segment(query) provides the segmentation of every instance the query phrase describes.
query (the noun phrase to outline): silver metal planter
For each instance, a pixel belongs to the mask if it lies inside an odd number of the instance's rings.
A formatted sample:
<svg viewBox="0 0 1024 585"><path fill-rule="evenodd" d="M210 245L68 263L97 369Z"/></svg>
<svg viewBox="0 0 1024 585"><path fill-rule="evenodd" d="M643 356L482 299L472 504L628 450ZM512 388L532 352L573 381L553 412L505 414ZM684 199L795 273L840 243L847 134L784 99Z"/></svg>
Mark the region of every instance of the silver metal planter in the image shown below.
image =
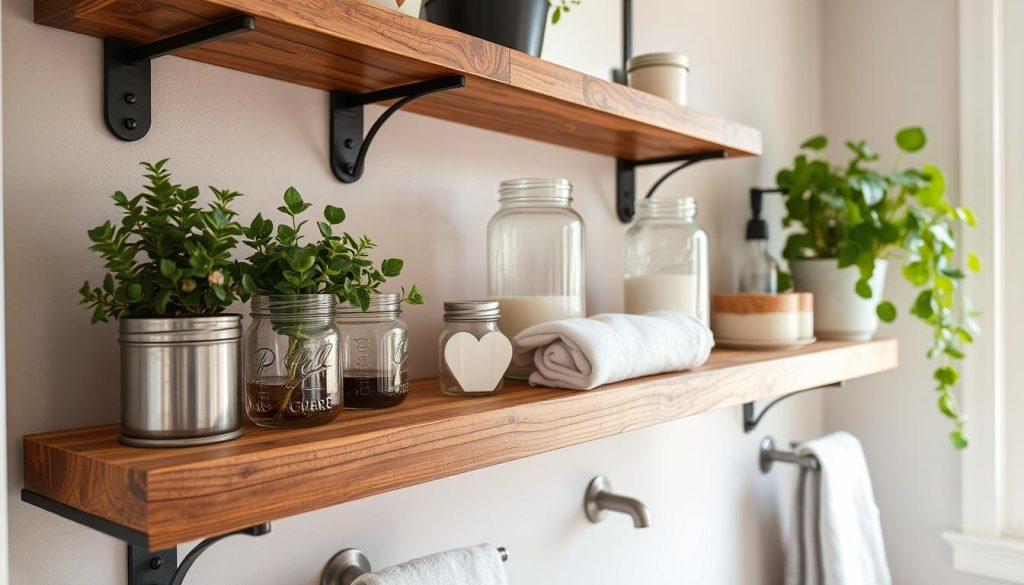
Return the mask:
<svg viewBox="0 0 1024 585"><path fill-rule="evenodd" d="M176 447L200 445L230 440L242 435L241 403L242 387L240 339L241 335L241 315L219 315L209 317L120 319L122 430L120 439L123 444L140 447Z"/></svg>

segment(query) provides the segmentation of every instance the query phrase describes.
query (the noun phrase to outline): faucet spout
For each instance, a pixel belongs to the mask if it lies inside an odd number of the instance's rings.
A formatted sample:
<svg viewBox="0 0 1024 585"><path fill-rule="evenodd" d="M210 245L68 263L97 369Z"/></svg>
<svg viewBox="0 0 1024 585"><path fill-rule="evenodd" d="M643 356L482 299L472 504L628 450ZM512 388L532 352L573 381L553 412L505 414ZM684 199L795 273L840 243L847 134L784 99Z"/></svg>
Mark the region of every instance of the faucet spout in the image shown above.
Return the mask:
<svg viewBox="0 0 1024 585"><path fill-rule="evenodd" d="M604 519L608 511L612 511L629 515L633 521L634 528L646 528L652 525L651 514L647 506L637 499L612 493L610 483L604 476L598 476L592 480L587 490L584 503L585 512L589 520L596 523Z"/></svg>

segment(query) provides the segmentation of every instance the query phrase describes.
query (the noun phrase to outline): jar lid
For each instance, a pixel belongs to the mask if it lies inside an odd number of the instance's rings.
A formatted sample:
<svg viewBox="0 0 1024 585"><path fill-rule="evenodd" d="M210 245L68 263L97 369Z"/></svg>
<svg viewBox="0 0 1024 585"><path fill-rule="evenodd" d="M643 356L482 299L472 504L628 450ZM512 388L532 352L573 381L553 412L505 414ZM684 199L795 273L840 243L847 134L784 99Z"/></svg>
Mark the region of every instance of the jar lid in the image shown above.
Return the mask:
<svg viewBox="0 0 1024 585"><path fill-rule="evenodd" d="M498 301L480 300L472 300L468 301L444 301L444 320L448 322L477 322L496 321L500 315L500 305Z"/></svg>
<svg viewBox="0 0 1024 585"><path fill-rule="evenodd" d="M371 293L369 306L365 312L369 313L378 312L400 312L401 297L396 293ZM364 311L359 307L346 302L339 302L336 309L337 314L343 314L364 313Z"/></svg>
<svg viewBox="0 0 1024 585"><path fill-rule="evenodd" d="M682 54L667 52L661 52L659 53L649 53L635 56L629 59L626 66L627 72L638 68L652 66L673 66L685 68L688 72L690 68L688 56Z"/></svg>

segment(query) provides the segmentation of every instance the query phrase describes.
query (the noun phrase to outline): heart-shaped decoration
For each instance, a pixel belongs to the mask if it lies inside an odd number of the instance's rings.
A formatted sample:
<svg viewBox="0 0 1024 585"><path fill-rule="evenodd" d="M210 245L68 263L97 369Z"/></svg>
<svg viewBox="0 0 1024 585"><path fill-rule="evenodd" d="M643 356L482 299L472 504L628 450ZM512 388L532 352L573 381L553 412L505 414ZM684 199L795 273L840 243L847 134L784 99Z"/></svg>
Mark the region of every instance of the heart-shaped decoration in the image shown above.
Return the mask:
<svg viewBox="0 0 1024 585"><path fill-rule="evenodd" d="M513 351L512 345L506 336L499 332L489 332L480 339L467 332L459 332L452 336L445 345L443 353L446 364L464 391L478 393L490 392L494 390L510 364Z"/></svg>

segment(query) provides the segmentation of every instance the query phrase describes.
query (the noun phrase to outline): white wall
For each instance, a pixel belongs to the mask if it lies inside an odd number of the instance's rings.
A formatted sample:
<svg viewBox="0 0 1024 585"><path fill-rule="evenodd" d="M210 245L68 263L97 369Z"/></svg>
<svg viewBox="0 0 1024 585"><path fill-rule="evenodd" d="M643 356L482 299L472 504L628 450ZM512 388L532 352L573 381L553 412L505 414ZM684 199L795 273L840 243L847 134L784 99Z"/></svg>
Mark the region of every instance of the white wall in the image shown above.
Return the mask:
<svg viewBox="0 0 1024 585"><path fill-rule="evenodd" d="M888 279L889 296L902 311L896 324L882 327L880 335L900 338L902 368L870 380L852 381L844 391L828 393L825 399L825 423L828 430L849 430L861 439L869 459L895 583L964 584L994 583L952 571L949 546L939 538L943 529L960 526L960 459L948 440L949 422L938 413L931 377L932 365L925 358L931 332L907 312L915 294L894 269ZM936 164L947 171L947 185L958 185L959 138L958 89L958 21L956 0L861 0L857 2L826 0L823 4L822 32L824 52L823 92L825 129L835 145L846 139L866 139L881 152L886 165L894 159L894 131L909 125L923 125L930 143L922 155L903 159L904 164Z"/></svg>
<svg viewBox="0 0 1024 585"><path fill-rule="evenodd" d="M3 1L5 205L8 278L9 422L12 581L19 584L74 583L78 585L124 583L124 546L117 541L19 502L23 434L116 421L118 406L115 326L88 326L88 314L76 306L80 283L100 276L101 262L87 251L86 229L112 216L109 193L139 186L138 161L168 157L179 181L229 186L248 193L241 209L247 214L274 206L283 189L292 183L319 207L328 202L346 207L353 231L368 231L382 244L378 252L407 259L403 284L419 283L430 303L406 312L412 335L414 375L434 375L441 301L485 294L484 233L500 179L518 176L568 176L577 184L576 206L589 226L588 306L597 312L621 309L621 226L614 217L612 159L407 114L396 115L375 142L364 180L346 187L334 181L327 167L327 96L322 92L172 58L154 63L155 121L150 135L138 143L122 143L109 136L100 117L101 41L31 23L31 0ZM338 549L358 545L380 565L445 548L489 540L509 547L512 583L620 583L777 584L781 579L779 516L790 500L791 469L760 477L755 466L758 436L743 436L738 409L730 409L276 522L272 535L256 539L240 537L217 546L200 559L190 583L313 584L323 562ZM637 50L682 50L693 60L692 103L763 129L766 155L760 159L705 163L666 184L663 194L691 194L699 199L701 221L712 238L714 283L720 290L733 283L735 271L730 255L742 238L748 186L769 181L800 139L821 130L818 0L648 0L637 4ZM583 519L580 502L587 481L597 473L607 474L620 491L643 497L653 509L655 528L636 532L620 517L594 527ZM764 429L783 442L820 434L820 396L806 395L772 412ZM584 2L565 35L616 29L620 11L612 0ZM607 50L609 67L618 59L618 39L580 37L580 43L551 58L564 62Z"/></svg>

